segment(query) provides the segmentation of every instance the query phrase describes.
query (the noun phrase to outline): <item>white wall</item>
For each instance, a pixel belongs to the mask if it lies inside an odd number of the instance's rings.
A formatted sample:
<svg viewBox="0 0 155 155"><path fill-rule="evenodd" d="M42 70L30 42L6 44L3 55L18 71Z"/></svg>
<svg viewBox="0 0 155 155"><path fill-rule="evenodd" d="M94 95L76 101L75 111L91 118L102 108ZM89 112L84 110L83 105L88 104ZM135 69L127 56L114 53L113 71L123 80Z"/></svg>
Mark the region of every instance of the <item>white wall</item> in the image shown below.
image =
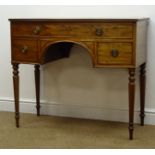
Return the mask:
<svg viewBox="0 0 155 155"><path fill-rule="evenodd" d="M41 69L41 92L42 106L41 113L52 115L60 115L74 117L111 120L118 121L128 121L128 90L127 86L128 80L128 74L127 70L119 69L96 69L92 68L90 58L86 50L78 46L75 46L72 51L70 59L64 59L45 65ZM155 124L155 94L154 96L155 88L154 82L155 74L154 68L155 64L154 59L155 55L154 51L155 47L155 6L0 6L0 74L0 110L13 111L13 98L12 75L12 68L10 62L10 27L8 19L11 18L137 18L150 17L150 22L148 32L147 70L147 78L146 101L146 124ZM33 73L34 67L30 65L20 65L20 88L21 112L35 112L35 108L34 104L35 102L34 79ZM137 81L135 111L135 119L138 123L139 99L139 90L138 79Z"/></svg>

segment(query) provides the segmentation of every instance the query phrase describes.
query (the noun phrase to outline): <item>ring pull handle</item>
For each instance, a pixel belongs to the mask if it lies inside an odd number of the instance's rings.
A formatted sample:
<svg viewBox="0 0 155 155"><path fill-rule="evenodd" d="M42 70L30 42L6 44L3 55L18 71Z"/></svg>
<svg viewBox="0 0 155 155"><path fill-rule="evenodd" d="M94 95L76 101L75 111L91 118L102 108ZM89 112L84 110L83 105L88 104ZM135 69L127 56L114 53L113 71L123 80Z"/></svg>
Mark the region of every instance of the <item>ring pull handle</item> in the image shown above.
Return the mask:
<svg viewBox="0 0 155 155"><path fill-rule="evenodd" d="M96 32L95 32L97 36L102 36L103 34L103 29L101 28L96 28Z"/></svg>
<svg viewBox="0 0 155 155"><path fill-rule="evenodd" d="M116 49L112 49L111 52L112 57L118 57L119 55L119 51Z"/></svg>
<svg viewBox="0 0 155 155"><path fill-rule="evenodd" d="M21 51L23 54L27 53L28 51L28 46L24 45Z"/></svg>
<svg viewBox="0 0 155 155"><path fill-rule="evenodd" d="M36 26L34 30L33 31L34 34L36 35L40 33L41 27L40 26Z"/></svg>

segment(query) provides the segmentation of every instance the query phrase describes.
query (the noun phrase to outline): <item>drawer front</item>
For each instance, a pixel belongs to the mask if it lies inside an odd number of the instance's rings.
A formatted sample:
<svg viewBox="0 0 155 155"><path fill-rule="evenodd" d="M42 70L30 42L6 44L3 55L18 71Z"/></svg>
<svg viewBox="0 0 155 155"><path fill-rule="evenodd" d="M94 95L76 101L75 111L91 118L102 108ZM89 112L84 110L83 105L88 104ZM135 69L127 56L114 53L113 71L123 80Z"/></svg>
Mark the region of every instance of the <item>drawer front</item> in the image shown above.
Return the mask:
<svg viewBox="0 0 155 155"><path fill-rule="evenodd" d="M12 25L12 32L13 36L27 36L31 35L50 36L56 37L63 36L69 37L96 38L133 38L133 24L131 23L23 23L16 23Z"/></svg>
<svg viewBox="0 0 155 155"><path fill-rule="evenodd" d="M15 61L21 61L32 62L36 62L37 60L37 41L33 40L19 39L21 40L17 39L13 39L12 44L12 59Z"/></svg>
<svg viewBox="0 0 155 155"><path fill-rule="evenodd" d="M97 48L97 62L98 64L111 65L128 65L132 64L133 51L132 44L133 43L107 43L101 42L103 43L98 43Z"/></svg>
<svg viewBox="0 0 155 155"><path fill-rule="evenodd" d="M109 23L72 23L68 24L66 23L62 24L58 23L49 23L51 24L46 24L41 27L40 35L47 36L45 35L56 36L69 36L73 37L92 38L99 38L97 37L106 38L132 38L133 36L133 28L132 24L127 24Z"/></svg>
<svg viewBox="0 0 155 155"><path fill-rule="evenodd" d="M12 36L30 36L39 35L40 29L40 24L38 23L32 23L28 22L30 23L25 22L27 23L23 22L18 22L20 23L12 23L11 28Z"/></svg>

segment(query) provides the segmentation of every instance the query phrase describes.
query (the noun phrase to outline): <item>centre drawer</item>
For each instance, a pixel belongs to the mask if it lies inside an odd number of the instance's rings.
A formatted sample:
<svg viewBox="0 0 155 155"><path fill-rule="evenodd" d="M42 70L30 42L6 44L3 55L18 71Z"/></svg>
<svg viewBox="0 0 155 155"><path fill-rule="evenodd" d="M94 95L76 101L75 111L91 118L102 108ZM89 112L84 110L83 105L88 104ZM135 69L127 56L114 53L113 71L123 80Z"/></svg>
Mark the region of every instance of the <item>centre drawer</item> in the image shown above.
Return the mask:
<svg viewBox="0 0 155 155"><path fill-rule="evenodd" d="M55 36L69 36L73 37L92 38L131 38L133 37L133 28L132 24L128 23L127 24L113 23L62 23L64 24L56 23L50 23L48 24L43 24L40 33L40 35Z"/></svg>
<svg viewBox="0 0 155 155"><path fill-rule="evenodd" d="M115 43L111 43L99 42L101 43L97 43L97 62L98 64L109 65L128 65L132 64L133 60L133 48L132 43L117 43L119 42Z"/></svg>
<svg viewBox="0 0 155 155"><path fill-rule="evenodd" d="M37 52L38 48L37 50L37 42L36 40L24 39L14 39L12 42L12 59L15 61L19 61L32 62L36 62L37 60L37 54L38 56Z"/></svg>
<svg viewBox="0 0 155 155"><path fill-rule="evenodd" d="M92 22L88 23L84 22L82 23L78 22L78 23L73 22L65 23L56 23L52 22L46 23L48 22L32 23L34 22L30 23L25 22L23 23L17 22L12 25L12 32L13 36L31 36L35 35L42 36L61 37L63 36L68 37L80 37L81 39L84 38L129 38L127 39L133 38L133 30L134 26L133 23L109 23L111 22L105 23L96 23Z"/></svg>

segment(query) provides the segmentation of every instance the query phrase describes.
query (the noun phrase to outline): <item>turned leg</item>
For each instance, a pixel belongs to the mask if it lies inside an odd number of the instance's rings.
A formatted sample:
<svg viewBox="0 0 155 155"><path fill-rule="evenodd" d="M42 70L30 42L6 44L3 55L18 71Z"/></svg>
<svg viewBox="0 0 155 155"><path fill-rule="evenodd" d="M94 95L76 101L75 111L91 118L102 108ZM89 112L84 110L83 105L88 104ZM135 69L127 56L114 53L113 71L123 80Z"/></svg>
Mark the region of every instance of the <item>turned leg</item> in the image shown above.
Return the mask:
<svg viewBox="0 0 155 155"><path fill-rule="evenodd" d="M37 116L40 116L40 65L36 65L34 66L35 68L34 72L35 76L35 82L36 96L36 102Z"/></svg>
<svg viewBox="0 0 155 155"><path fill-rule="evenodd" d="M145 114L144 110L145 106L145 86L146 82L145 69L146 64L145 63L141 65L140 68L140 115L141 123L142 127L144 124L144 120Z"/></svg>
<svg viewBox="0 0 155 155"><path fill-rule="evenodd" d="M19 77L18 72L19 74L18 69L18 65L20 64L14 63L12 64L13 68L13 80L14 92L14 96L15 110L15 114L16 126L18 129L19 125Z"/></svg>
<svg viewBox="0 0 155 155"><path fill-rule="evenodd" d="M135 92L135 70L136 69L132 68L130 69L129 70L129 82L128 86L129 90L129 139L132 140L133 138L134 121L134 106Z"/></svg>

